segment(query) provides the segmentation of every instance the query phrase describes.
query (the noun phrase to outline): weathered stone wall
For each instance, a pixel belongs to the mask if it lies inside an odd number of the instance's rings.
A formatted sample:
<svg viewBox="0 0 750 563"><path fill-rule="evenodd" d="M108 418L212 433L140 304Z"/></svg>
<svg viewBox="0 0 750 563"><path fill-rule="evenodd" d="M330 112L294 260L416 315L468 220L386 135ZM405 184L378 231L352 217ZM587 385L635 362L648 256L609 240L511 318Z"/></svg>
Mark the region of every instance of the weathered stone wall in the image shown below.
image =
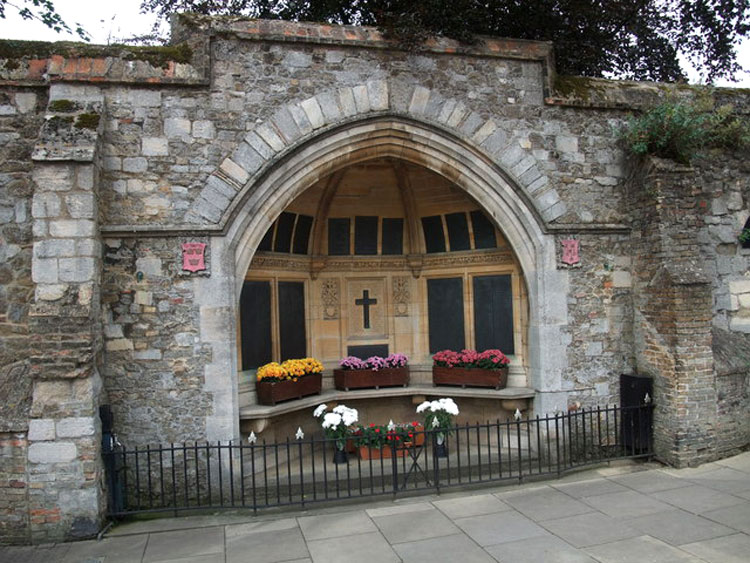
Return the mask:
<svg viewBox="0 0 750 563"><path fill-rule="evenodd" d="M28 497L29 485L27 475L27 451L28 445L25 433L13 433L1 432L0 437L0 543L27 543L29 539L29 517L37 519L43 515L37 514L30 515L28 508Z"/></svg>
<svg viewBox="0 0 750 563"><path fill-rule="evenodd" d="M236 246L247 240L231 230L249 224L261 235L294 195L270 182L296 158L315 159L315 150L355 125L390 119L390 142L405 154L418 141L463 147L450 157L471 161L464 172L432 167L460 187L470 170L496 179L491 191L471 193L484 209L511 210L519 220L498 224L525 263L533 329L537 331L529 352L533 381L540 409L617 402L619 373L639 371L655 376L657 446L662 457L677 465L705 461L743 447L748 441L748 362L736 350L750 350L749 250L739 250L735 237L748 215L750 171L743 155L721 152L699 161L693 170L642 170L630 178L615 133L630 108L642 106L662 94L663 86L574 79L555 92L549 44L491 39L468 49L442 39L418 54L399 51L369 28L204 19L174 30L192 46L192 62L135 60L106 51L89 59L65 53L21 57L0 69L0 390L8 399L0 408L0 426L9 455L3 458L0 509L15 506L3 530L8 537L47 541L91 534L99 525L103 504L98 405L112 403L117 434L128 444L239 437L235 346L236 281L253 252ZM208 242L208 270L188 275L181 270L181 243ZM580 239L581 265L565 268L554 251L567 236ZM307 172L310 184L333 171L334 161ZM720 92L748 110L750 95ZM413 163L429 162L424 150Z"/></svg>

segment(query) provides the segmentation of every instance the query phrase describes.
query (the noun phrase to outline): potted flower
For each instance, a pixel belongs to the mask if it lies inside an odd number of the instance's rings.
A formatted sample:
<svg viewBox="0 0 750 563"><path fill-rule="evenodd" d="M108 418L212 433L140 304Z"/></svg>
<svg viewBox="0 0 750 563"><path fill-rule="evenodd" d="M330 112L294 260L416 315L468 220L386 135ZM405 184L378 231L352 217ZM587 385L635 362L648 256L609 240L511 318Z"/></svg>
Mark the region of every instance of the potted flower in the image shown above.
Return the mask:
<svg viewBox="0 0 750 563"><path fill-rule="evenodd" d="M373 356L364 360L351 356L346 357L340 361L340 369L334 369L334 382L336 389L349 391L350 389L373 388L377 389L381 387L400 386L407 387L409 379L408 357L402 354L391 354L386 357Z"/></svg>
<svg viewBox="0 0 750 563"><path fill-rule="evenodd" d="M428 430L433 430L434 444L434 452L437 457L447 457L446 437L451 433L454 425L453 421L453 417L459 415L459 410L455 402L450 398L443 398L433 401L426 401L420 404L416 409L417 414L424 413L424 428Z"/></svg>
<svg viewBox="0 0 750 563"><path fill-rule="evenodd" d="M256 388L258 404L273 405L282 401L321 393L323 365L314 358L288 359L280 364L273 361L258 368L256 376Z"/></svg>
<svg viewBox="0 0 750 563"><path fill-rule="evenodd" d="M509 360L499 349L489 349L482 352L465 349L460 352L449 350L443 350L436 353L433 357L433 385L451 385L487 387L502 389L507 385L508 368Z"/></svg>
<svg viewBox="0 0 750 563"><path fill-rule="evenodd" d="M424 428L417 422L395 424L391 421L388 425L376 425L371 423L367 426L360 425L354 432L354 443L358 449L359 457L363 460L391 458L394 452L397 457L405 457L408 447L421 446L424 442Z"/></svg>
<svg viewBox="0 0 750 563"><path fill-rule="evenodd" d="M351 433L351 426L358 421L358 410L341 405L332 408L332 412L327 412L327 404L321 404L313 412L313 417L321 419L321 425L325 434L328 439L334 440L335 449L333 463L347 463L346 443Z"/></svg>

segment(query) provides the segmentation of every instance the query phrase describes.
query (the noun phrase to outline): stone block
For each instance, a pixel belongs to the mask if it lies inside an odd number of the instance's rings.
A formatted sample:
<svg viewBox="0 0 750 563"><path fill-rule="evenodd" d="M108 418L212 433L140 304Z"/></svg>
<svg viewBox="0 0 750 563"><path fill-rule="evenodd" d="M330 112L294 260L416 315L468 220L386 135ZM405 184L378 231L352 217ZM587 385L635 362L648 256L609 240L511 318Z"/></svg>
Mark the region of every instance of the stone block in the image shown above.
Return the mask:
<svg viewBox="0 0 750 563"><path fill-rule="evenodd" d="M136 304L140 305L151 306L153 303L153 293L146 291L136 291L134 300Z"/></svg>
<svg viewBox="0 0 750 563"><path fill-rule="evenodd" d="M45 441L54 440L56 435L55 432L55 421L52 419L31 419L29 422L29 428L27 437L29 441Z"/></svg>
<svg viewBox="0 0 750 563"><path fill-rule="evenodd" d="M273 149L254 131L252 131L246 135L245 142L253 148L263 159L267 160L273 157L275 153Z"/></svg>
<svg viewBox="0 0 750 563"><path fill-rule="evenodd" d="M86 219L75 219L73 220L56 220L50 221L49 227L49 231L52 236L63 238L86 237L93 237L96 233L96 226L94 221Z"/></svg>
<svg viewBox="0 0 750 563"><path fill-rule="evenodd" d="M481 145L497 128L495 122L491 119L489 119L475 132L471 139L474 142Z"/></svg>
<svg viewBox="0 0 750 563"><path fill-rule="evenodd" d="M304 110L300 105L289 105L287 108L300 132L304 135L308 134L314 130Z"/></svg>
<svg viewBox="0 0 750 563"><path fill-rule="evenodd" d="M367 82L368 97L369 97L371 109L374 111L386 111L389 107L389 94L387 81L383 80L373 80Z"/></svg>
<svg viewBox="0 0 750 563"><path fill-rule="evenodd" d="M249 180L249 175L255 173L265 162L264 157L260 154L251 146L247 143L240 143L232 155L232 161L236 163L247 174ZM239 183L243 184L248 180ZM235 179L240 180L236 176Z"/></svg>
<svg viewBox="0 0 750 563"><path fill-rule="evenodd" d="M339 89L339 104L345 117L350 117L356 115L357 111L356 104L354 98L354 94L352 89L347 87Z"/></svg>
<svg viewBox="0 0 750 563"><path fill-rule="evenodd" d="M169 155L168 139L164 137L142 137L142 144L141 153L145 156L165 156Z"/></svg>
<svg viewBox="0 0 750 563"><path fill-rule="evenodd" d="M56 433L58 438L72 438L90 436L95 433L95 423L93 417L70 417L61 419L56 422Z"/></svg>
<svg viewBox="0 0 750 563"><path fill-rule="evenodd" d="M157 276L162 276L162 262L161 258L153 257L141 257L136 260L136 271L141 271L146 277Z"/></svg>
<svg viewBox="0 0 750 563"><path fill-rule="evenodd" d="M733 280L729 281L729 291L734 295L745 293L750 293L750 279L745 279L741 280Z"/></svg>
<svg viewBox="0 0 750 563"><path fill-rule="evenodd" d="M256 129L256 133L275 151L282 151L285 145L283 141L276 131L267 123L261 123Z"/></svg>
<svg viewBox="0 0 750 563"><path fill-rule="evenodd" d="M166 118L164 121L164 133L168 138L189 136L191 132L191 124L190 120L182 118Z"/></svg>
<svg viewBox="0 0 750 563"><path fill-rule="evenodd" d="M193 124L192 131L193 137L203 139L214 139L216 136L216 132L215 127L212 121L204 120L196 120Z"/></svg>
<svg viewBox="0 0 750 563"><path fill-rule="evenodd" d="M184 347L189 347L195 344L196 339L194 334L189 332L183 332L179 333L176 333L174 337L177 346Z"/></svg>
<svg viewBox="0 0 750 563"><path fill-rule="evenodd" d="M105 346L106 350L111 351L132 351L134 348L132 340L128 339L120 338L106 341Z"/></svg>
<svg viewBox="0 0 750 563"><path fill-rule="evenodd" d="M291 51L286 55L282 61L282 65L287 67L293 70L301 68L307 68L311 66L312 62L312 55L298 51Z"/></svg>
<svg viewBox="0 0 750 563"><path fill-rule="evenodd" d="M555 139L555 146L557 151L564 153L574 153L578 152L578 137L562 135L558 135Z"/></svg>
<svg viewBox="0 0 750 563"><path fill-rule="evenodd" d="M461 122L468 112L467 108L462 102L458 102L454 108L451 114L446 123L449 127L457 127L460 122Z"/></svg>
<svg viewBox="0 0 750 563"><path fill-rule="evenodd" d="M162 352L157 349L147 349L143 350L135 351L133 355L134 359L139 360L145 360L149 361L160 360L162 359Z"/></svg>
<svg viewBox="0 0 750 563"><path fill-rule="evenodd" d="M23 114L28 113L34 110L36 106L37 102L37 95L33 93L28 93L20 92L15 94L14 98L15 104L19 112Z"/></svg>
<svg viewBox="0 0 750 563"><path fill-rule="evenodd" d="M106 156L102 158L102 169L110 171L118 171L122 169L122 158L118 157Z"/></svg>
<svg viewBox="0 0 750 563"><path fill-rule="evenodd" d="M61 258L59 261L59 277L61 282L69 282L80 283L95 280L97 273L97 261L92 257L77 257L75 258Z"/></svg>
<svg viewBox="0 0 750 563"><path fill-rule="evenodd" d="M301 102L300 105L311 125L314 130L325 125L325 119L319 104L315 97L312 97Z"/></svg>
<svg viewBox="0 0 750 563"><path fill-rule="evenodd" d="M95 199L93 193L74 193L65 195L65 200L68 212L72 218L76 218L91 219L95 218L96 211L95 206Z"/></svg>
<svg viewBox="0 0 750 563"><path fill-rule="evenodd" d="M37 218L47 218L58 217L61 212L61 202L59 196L54 193L38 192L34 194L32 201L32 217Z"/></svg>
<svg viewBox="0 0 750 563"><path fill-rule="evenodd" d="M368 91L366 85L358 85L354 87L353 86L352 90L357 111L360 114L369 112L371 108Z"/></svg>
<svg viewBox="0 0 750 563"><path fill-rule="evenodd" d="M302 134L291 114L286 108L282 108L273 114L272 120L275 125L275 128L284 139L287 144L290 144L299 138Z"/></svg>
<svg viewBox="0 0 750 563"><path fill-rule="evenodd" d="M734 316L730 321L730 330L735 332L739 332L743 333L750 334L750 317L738 317Z"/></svg>
<svg viewBox="0 0 750 563"><path fill-rule="evenodd" d="M137 173L143 173L147 171L148 165L148 160L143 157L129 157L122 159L122 169L124 172Z"/></svg>
<svg viewBox="0 0 750 563"><path fill-rule="evenodd" d="M66 291L69 286L65 284L38 284L35 288L35 301L55 301L62 298L65 294Z"/></svg>
<svg viewBox="0 0 750 563"><path fill-rule="evenodd" d="M249 178L249 175L247 171L235 162L229 158L227 158L220 164L220 169L231 178L242 185L246 183Z"/></svg>
<svg viewBox="0 0 750 563"><path fill-rule="evenodd" d="M32 282L39 284L57 284L60 280L59 278L58 263L57 259L46 259L34 258L32 261Z"/></svg>
<svg viewBox="0 0 750 563"><path fill-rule="evenodd" d="M196 215L215 223L221 219L224 209L220 209L212 202L202 195L195 203L193 211Z"/></svg>
<svg viewBox="0 0 750 563"><path fill-rule="evenodd" d="M35 242L33 249L33 255L37 258L52 258L71 257L75 256L76 252L75 240L71 239L48 239Z"/></svg>
<svg viewBox="0 0 750 563"><path fill-rule="evenodd" d="M30 463L48 464L53 463L66 463L75 460L77 456L77 449L75 444L71 442L42 442L31 444L28 449L28 458Z"/></svg>
<svg viewBox="0 0 750 563"><path fill-rule="evenodd" d="M613 286L620 288L627 288L632 287L632 278L630 272L619 270L613 273Z"/></svg>
<svg viewBox="0 0 750 563"><path fill-rule="evenodd" d="M84 190L92 190L94 187L94 166L89 164L90 165L81 165L77 167L77 185L79 189Z"/></svg>
<svg viewBox="0 0 750 563"><path fill-rule="evenodd" d="M335 123L341 119L341 111L338 105L336 98L332 92L324 92L317 95L316 98L327 123Z"/></svg>

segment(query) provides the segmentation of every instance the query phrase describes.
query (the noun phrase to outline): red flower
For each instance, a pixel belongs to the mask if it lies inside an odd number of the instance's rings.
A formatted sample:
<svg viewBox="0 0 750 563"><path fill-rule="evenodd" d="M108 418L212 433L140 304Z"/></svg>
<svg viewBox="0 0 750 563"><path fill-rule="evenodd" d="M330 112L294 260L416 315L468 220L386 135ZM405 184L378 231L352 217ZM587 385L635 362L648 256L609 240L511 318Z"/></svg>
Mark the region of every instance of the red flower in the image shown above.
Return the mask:
<svg viewBox="0 0 750 563"><path fill-rule="evenodd" d="M371 428L375 426L375 425L374 423L370 423L369 426Z"/></svg>
<svg viewBox="0 0 750 563"><path fill-rule="evenodd" d="M374 432L375 431L377 434L378 432L379 434L380 430L379 428L375 428Z"/></svg>

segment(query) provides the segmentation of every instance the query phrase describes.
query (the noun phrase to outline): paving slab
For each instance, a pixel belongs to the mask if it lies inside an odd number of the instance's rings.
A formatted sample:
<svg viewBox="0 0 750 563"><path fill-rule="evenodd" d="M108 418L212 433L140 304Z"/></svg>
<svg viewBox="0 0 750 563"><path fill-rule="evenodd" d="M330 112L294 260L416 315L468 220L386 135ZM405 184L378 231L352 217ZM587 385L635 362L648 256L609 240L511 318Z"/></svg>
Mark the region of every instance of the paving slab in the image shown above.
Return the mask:
<svg viewBox="0 0 750 563"><path fill-rule="evenodd" d="M679 509L667 511L628 520L627 524L640 530L643 534L647 534L662 540L672 545L677 546L684 544L733 534L736 530L711 521L706 518L689 513Z"/></svg>
<svg viewBox="0 0 750 563"><path fill-rule="evenodd" d="M301 532L296 526L290 529L265 531L260 532L256 530L243 531L242 526L227 527L226 544L226 563L246 563L252 553L252 563L272 563L309 557L309 553Z"/></svg>
<svg viewBox="0 0 750 563"><path fill-rule="evenodd" d="M50 546L22 546L4 547L0 546L0 560L3 563L48 563L61 560L65 557L71 544L59 544Z"/></svg>
<svg viewBox="0 0 750 563"><path fill-rule="evenodd" d="M498 561L519 563L523 562L536 563L595 563L595 561L583 551L574 547L554 536L550 535L497 544L484 549Z"/></svg>
<svg viewBox="0 0 750 563"><path fill-rule="evenodd" d="M386 563L397 562L401 560L386 540L379 532L350 536L345 542L338 538L332 538L310 541L308 545L312 559L316 563L351 563L357 561L365 561L369 563Z"/></svg>
<svg viewBox="0 0 750 563"><path fill-rule="evenodd" d="M642 535L640 531L619 520L597 512L570 517L544 521L541 523L543 527L575 547L580 548L625 539Z"/></svg>
<svg viewBox="0 0 750 563"><path fill-rule="evenodd" d="M695 483L721 491L731 493L748 491L749 477L747 473L728 467L723 467L719 466L717 469L705 472L688 478Z"/></svg>
<svg viewBox="0 0 750 563"><path fill-rule="evenodd" d="M700 563L700 559L666 543L649 536L640 536L638 537L621 540L587 548L586 551L602 563L630 563L634 561L644 562L673 563L682 563L689 562Z"/></svg>
<svg viewBox="0 0 750 563"><path fill-rule="evenodd" d="M725 459L717 461L716 464L723 466L728 467L745 472L750 474L750 452L747 452Z"/></svg>
<svg viewBox="0 0 750 563"><path fill-rule="evenodd" d="M143 557L149 535L144 534L139 536L129 537L117 537L105 538L100 541L93 540L71 543L64 558L56 560L62 563L78 563L87 558L106 557L106 563L125 563L140 562ZM49 560L54 561L54 557Z"/></svg>
<svg viewBox="0 0 750 563"><path fill-rule="evenodd" d="M297 520L304 536L307 541L321 539L347 536L371 532L377 532L378 529L368 515L363 511L304 517L297 518Z"/></svg>
<svg viewBox="0 0 750 563"><path fill-rule="evenodd" d="M416 503L371 509L367 509L366 512L371 518L382 516L387 516L397 514L401 514L410 513L428 510L432 510L434 508L430 503L424 502L418 502Z"/></svg>
<svg viewBox="0 0 750 563"><path fill-rule="evenodd" d="M489 514L511 510L510 506L506 504L491 494L474 495L436 501L431 503L448 517L452 519L480 515Z"/></svg>
<svg viewBox="0 0 750 563"><path fill-rule="evenodd" d="M607 515L618 519L638 517L668 510L672 507L668 504L659 501L648 495L632 490L623 492L613 493L590 497L583 499L585 503Z"/></svg>
<svg viewBox="0 0 750 563"><path fill-rule="evenodd" d="M404 563L454 563L458 561L462 563L494 563L494 559L464 534L440 537L411 542L396 544L392 547Z"/></svg>
<svg viewBox="0 0 750 563"><path fill-rule="evenodd" d="M710 563L746 563L750 557L750 536L740 533L734 535L682 545L681 549L693 554Z"/></svg>
<svg viewBox="0 0 750 563"><path fill-rule="evenodd" d="M661 470L651 470L613 477L610 480L642 493L648 493L682 487L686 485L682 478L669 474Z"/></svg>
<svg viewBox="0 0 750 563"><path fill-rule="evenodd" d="M394 543L409 542L424 539L456 534L461 531L446 516L434 507L430 507L430 510L424 510L416 512L409 512L373 517L374 522L389 542Z"/></svg>
<svg viewBox="0 0 750 563"><path fill-rule="evenodd" d="M159 561L220 553L224 552L224 527L211 527L210 528L163 532L149 534L148 541L143 558L143 563L149 563Z"/></svg>
<svg viewBox="0 0 750 563"><path fill-rule="evenodd" d="M685 487L652 493L652 498L662 501L692 513L699 514L747 502L739 497L700 485L690 485Z"/></svg>
<svg viewBox="0 0 750 563"><path fill-rule="evenodd" d="M213 554L198 556L173 559L159 560L158 563L225 563L225 555L223 552ZM102 559L102 563L108 563L109 559L105 557ZM91 560L85 559L79 563L91 563ZM130 560L132 562L139 560Z"/></svg>
<svg viewBox="0 0 750 563"><path fill-rule="evenodd" d="M547 535L545 529L516 511L508 511L492 515L485 515L456 519L455 523L471 538L482 547L522 539Z"/></svg>
<svg viewBox="0 0 750 563"><path fill-rule="evenodd" d="M704 513L703 516L711 520L745 533L750 535L750 507L745 501L745 503L712 511Z"/></svg>
<svg viewBox="0 0 750 563"><path fill-rule="evenodd" d="M620 484L609 479L600 479L587 480L571 483L551 484L552 487L563 492L571 497L579 499L591 496L596 496L604 494L629 491L630 489Z"/></svg>
<svg viewBox="0 0 750 563"><path fill-rule="evenodd" d="M508 504L529 518L535 521L554 519L594 511L591 507L551 487L545 487L525 492L520 492L502 497L504 502Z"/></svg>

